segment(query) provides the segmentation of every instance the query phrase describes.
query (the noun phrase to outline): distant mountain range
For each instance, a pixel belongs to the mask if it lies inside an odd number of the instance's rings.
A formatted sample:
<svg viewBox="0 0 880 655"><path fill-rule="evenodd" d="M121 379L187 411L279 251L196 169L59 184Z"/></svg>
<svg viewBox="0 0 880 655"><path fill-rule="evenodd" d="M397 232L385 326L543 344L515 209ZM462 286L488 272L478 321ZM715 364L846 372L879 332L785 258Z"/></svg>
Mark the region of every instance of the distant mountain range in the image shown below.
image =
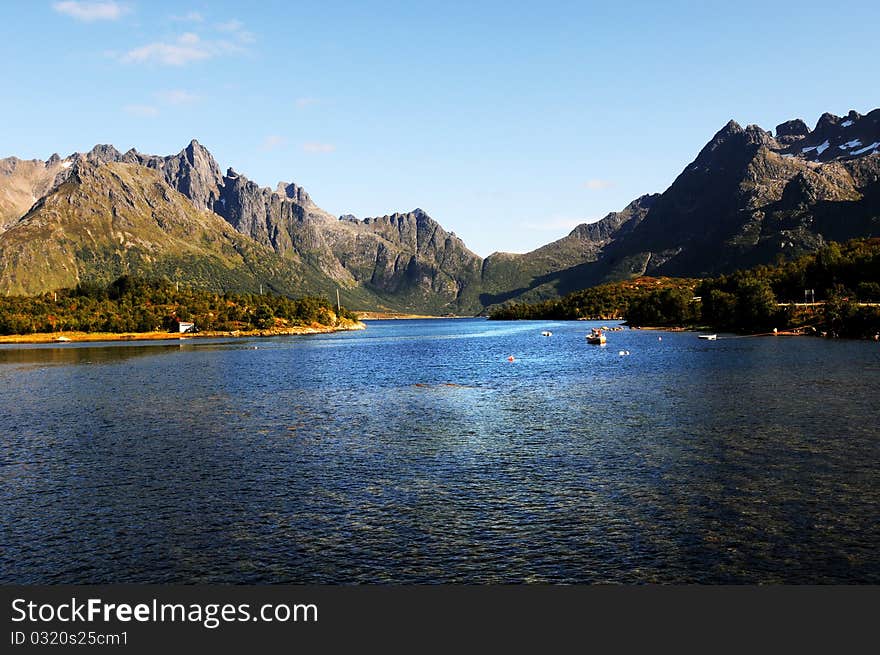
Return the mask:
<svg viewBox="0 0 880 655"><path fill-rule="evenodd" d="M732 120L721 129L663 194L645 195L597 222L578 226L567 236L526 254L495 253L482 259L420 209L374 218L336 217L320 209L300 185L281 182L274 190L260 187L230 168L223 174L209 151L194 140L176 155L162 157L100 145L83 154L26 161L12 157L0 160L0 293L32 294L84 282L107 282L124 273L160 277L218 291L268 291L295 295L340 293L350 308L435 313L476 313L507 301L538 301L604 282L646 274L697 277L711 275L812 252L827 241L880 235L880 108L863 116L853 111L843 118L825 113L812 131L799 119L780 124L773 134L753 125L743 128Z"/></svg>

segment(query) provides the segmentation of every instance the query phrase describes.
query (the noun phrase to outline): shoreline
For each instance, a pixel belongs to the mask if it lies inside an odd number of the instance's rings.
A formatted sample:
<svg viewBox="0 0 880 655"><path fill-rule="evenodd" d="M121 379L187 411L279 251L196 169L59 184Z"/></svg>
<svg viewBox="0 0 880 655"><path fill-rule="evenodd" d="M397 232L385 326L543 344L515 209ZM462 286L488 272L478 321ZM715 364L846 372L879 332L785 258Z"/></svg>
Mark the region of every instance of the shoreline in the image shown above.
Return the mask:
<svg viewBox="0 0 880 655"><path fill-rule="evenodd" d="M596 323L618 321L618 327L628 331L641 331L692 332L696 334L709 334L721 332L733 335L724 339L769 336L821 336L820 332L812 333L804 330L793 329L754 333L736 333L729 330L705 326L651 326L647 325L637 326L631 326L626 324L623 319L592 319L578 318L576 319L494 319L501 321L521 321L525 320L535 322L547 321L564 322L576 322L587 321Z"/></svg>
<svg viewBox="0 0 880 655"><path fill-rule="evenodd" d="M361 311L356 313L359 321L386 320L405 320L428 319L453 319L470 318L462 316L443 316L431 315L409 314L390 312L381 312Z"/></svg>
<svg viewBox="0 0 880 655"><path fill-rule="evenodd" d="M342 325L330 326L314 324L308 326L299 326L283 328L272 328L260 330L202 331L194 333L148 332L108 333L102 332L68 332L38 333L18 335L0 335L0 345L31 344L99 342L114 341L148 341L185 340L199 338L235 338L322 334L338 332L363 330L367 328L363 322L346 321Z"/></svg>
<svg viewBox="0 0 880 655"><path fill-rule="evenodd" d="M628 327L628 329L635 330L661 331L674 332L692 332L702 334L711 334L720 332L732 334L733 336L723 338L739 338L769 336L817 336L806 332L795 330L779 330L775 332L746 333L740 334L726 330L703 326L688 327L682 326L673 326L669 327L655 326L640 326L638 327Z"/></svg>

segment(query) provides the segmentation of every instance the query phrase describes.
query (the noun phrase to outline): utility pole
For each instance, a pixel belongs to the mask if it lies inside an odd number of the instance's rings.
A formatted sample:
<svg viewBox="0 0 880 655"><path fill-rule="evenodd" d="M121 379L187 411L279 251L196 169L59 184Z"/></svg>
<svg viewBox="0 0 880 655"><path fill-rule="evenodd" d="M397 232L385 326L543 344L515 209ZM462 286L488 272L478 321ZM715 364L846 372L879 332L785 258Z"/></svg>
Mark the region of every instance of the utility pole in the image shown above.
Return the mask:
<svg viewBox="0 0 880 655"><path fill-rule="evenodd" d="M339 290L337 287L336 291L337 299L337 317L341 316L340 315L341 309L340 301Z"/></svg>

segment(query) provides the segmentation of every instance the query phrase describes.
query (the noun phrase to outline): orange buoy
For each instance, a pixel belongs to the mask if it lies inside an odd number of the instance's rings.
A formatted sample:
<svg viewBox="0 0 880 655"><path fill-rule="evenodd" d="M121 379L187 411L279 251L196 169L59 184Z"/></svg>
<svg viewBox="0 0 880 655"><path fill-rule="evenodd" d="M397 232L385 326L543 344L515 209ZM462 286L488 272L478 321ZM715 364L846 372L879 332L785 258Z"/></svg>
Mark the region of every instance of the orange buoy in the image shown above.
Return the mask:
<svg viewBox="0 0 880 655"><path fill-rule="evenodd" d="M513 357L512 355L508 357L508 361L510 362L514 362L515 360L514 355Z"/></svg>

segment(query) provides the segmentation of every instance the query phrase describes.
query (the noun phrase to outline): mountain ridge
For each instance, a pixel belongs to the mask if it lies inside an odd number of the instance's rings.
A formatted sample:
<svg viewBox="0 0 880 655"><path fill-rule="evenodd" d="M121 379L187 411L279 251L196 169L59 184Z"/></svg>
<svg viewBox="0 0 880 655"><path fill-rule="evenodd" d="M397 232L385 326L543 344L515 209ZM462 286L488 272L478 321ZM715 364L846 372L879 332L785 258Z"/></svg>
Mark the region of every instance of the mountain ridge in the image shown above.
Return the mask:
<svg viewBox="0 0 880 655"><path fill-rule="evenodd" d="M275 188L262 187L229 167L224 174L209 150L194 139L175 155L145 155L132 148L123 154L110 144L99 144L87 152L41 160L0 159L0 290L23 289L37 290L63 276L56 270L23 286L9 280L24 273L14 271L7 254L32 252L22 244L23 222L32 226L31 238L44 240L45 252L57 253L65 231L32 232L45 213L45 201L73 179L85 199L65 228L81 235L77 221L101 221L87 203L127 215L135 205L149 217L172 209L197 223L196 214L214 216L242 237L255 254L308 287L323 291L336 287L372 307L423 313L477 313L504 302L542 300L607 281L641 275L704 276L813 251L829 240L878 235L880 225L880 108L863 115L851 110L845 117L824 113L811 131L801 118L777 124L775 133L731 120L719 130L662 193L646 194L595 222L580 224L563 237L527 253L494 253L482 259L420 208L374 217L334 216L319 207L305 189L293 182L279 182ZM80 244L82 263L65 254L64 265L88 276L89 239ZM152 229L152 223L140 221L137 228L147 230L156 244L188 253L185 244L173 244ZM197 214L185 213L173 192L185 199ZM121 184L116 166L127 166L128 184ZM209 230L218 238L225 229L212 222ZM109 166L110 176L95 172Z"/></svg>

